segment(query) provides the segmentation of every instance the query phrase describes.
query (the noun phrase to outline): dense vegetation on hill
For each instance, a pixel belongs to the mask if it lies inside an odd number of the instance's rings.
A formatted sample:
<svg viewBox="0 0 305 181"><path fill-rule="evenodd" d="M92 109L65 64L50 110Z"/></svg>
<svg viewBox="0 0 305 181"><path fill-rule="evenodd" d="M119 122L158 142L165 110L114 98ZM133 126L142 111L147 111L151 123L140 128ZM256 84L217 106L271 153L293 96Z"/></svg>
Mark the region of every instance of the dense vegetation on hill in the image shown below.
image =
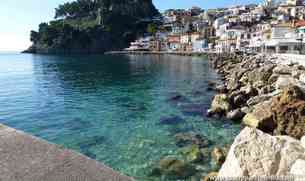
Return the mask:
<svg viewBox="0 0 305 181"><path fill-rule="evenodd" d="M36 53L99 53L110 50L116 50L126 47L130 41L134 40L137 36L146 32L150 22L148 20L160 14L153 4L151 0L77 0L72 2L68 2L58 6L55 10L55 20L48 23L40 23L38 32L34 31L31 31L31 40L34 44L29 48L29 52Z"/></svg>

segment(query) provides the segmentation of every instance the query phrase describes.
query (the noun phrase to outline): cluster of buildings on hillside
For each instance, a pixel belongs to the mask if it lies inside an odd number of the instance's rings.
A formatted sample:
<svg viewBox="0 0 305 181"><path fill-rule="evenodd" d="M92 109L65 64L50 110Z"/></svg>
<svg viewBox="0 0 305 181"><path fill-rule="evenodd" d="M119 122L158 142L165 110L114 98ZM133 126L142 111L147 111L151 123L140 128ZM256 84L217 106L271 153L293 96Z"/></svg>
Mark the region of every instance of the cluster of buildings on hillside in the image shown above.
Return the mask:
<svg viewBox="0 0 305 181"><path fill-rule="evenodd" d="M154 18L153 23L157 25L156 32L146 35L131 43L130 47L125 50L132 51L165 51L172 52L177 51L200 52L209 51L220 52L258 52L281 53L302 53L305 48L305 7L302 0L290 0L282 1L266 0L259 5L253 4L241 6L236 6L228 8L221 8L204 10L198 7L194 7L188 10L178 9L171 9L164 12L160 18Z"/></svg>

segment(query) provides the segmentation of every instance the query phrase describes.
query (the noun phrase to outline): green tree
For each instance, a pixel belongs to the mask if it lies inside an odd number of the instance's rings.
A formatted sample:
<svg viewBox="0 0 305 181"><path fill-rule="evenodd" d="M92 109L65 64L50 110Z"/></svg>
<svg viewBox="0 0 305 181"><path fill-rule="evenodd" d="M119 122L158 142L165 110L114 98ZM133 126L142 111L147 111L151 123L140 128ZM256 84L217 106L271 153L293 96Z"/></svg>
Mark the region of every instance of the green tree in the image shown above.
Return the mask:
<svg viewBox="0 0 305 181"><path fill-rule="evenodd" d="M35 31L31 31L30 34L30 41L34 43L34 44L38 42L39 38L39 33Z"/></svg>
<svg viewBox="0 0 305 181"><path fill-rule="evenodd" d="M147 28L147 32L153 35L154 34L157 32L157 25L152 23L150 24L148 24Z"/></svg>

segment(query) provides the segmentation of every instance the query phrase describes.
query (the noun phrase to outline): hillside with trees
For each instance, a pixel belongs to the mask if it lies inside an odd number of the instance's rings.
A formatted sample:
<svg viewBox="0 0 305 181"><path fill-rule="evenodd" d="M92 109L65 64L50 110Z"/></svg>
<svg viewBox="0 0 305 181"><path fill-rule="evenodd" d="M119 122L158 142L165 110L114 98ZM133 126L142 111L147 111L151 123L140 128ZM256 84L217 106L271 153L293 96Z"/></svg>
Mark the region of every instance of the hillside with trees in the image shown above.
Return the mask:
<svg viewBox="0 0 305 181"><path fill-rule="evenodd" d="M31 31L30 39L34 43L28 50L27 52L36 53L101 53L105 51L122 49L127 46L130 41L132 41L142 34L147 32L148 27L152 18L160 14L153 4L151 0L77 0L72 2L68 2L60 5L55 9L55 20L47 23L40 23L38 31Z"/></svg>

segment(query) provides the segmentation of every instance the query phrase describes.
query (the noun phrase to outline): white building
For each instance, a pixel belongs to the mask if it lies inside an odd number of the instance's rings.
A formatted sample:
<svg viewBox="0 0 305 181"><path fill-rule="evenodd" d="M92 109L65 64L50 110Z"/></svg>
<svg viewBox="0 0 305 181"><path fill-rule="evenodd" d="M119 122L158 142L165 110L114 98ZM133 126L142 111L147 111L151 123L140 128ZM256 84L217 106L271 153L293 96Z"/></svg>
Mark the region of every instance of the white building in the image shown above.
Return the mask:
<svg viewBox="0 0 305 181"><path fill-rule="evenodd" d="M295 30L295 29L288 26L276 26L272 28L271 39L264 42L263 43L263 51L269 53L299 53L300 51L301 44L305 44L299 38L298 34Z"/></svg>

